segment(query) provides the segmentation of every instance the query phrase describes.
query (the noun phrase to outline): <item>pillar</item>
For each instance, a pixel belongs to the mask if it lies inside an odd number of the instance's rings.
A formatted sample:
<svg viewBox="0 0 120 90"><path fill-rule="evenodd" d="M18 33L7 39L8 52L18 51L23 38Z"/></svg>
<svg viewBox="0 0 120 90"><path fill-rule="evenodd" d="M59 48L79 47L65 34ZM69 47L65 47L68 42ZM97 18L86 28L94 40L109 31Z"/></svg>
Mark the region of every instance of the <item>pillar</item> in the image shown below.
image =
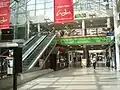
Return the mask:
<svg viewBox="0 0 120 90"><path fill-rule="evenodd" d="M109 57L113 56L112 55L111 51L111 47L109 47L109 52L108 50L109 54Z"/></svg>
<svg viewBox="0 0 120 90"><path fill-rule="evenodd" d="M85 20L82 20L82 25L83 37L85 34Z"/></svg>
<svg viewBox="0 0 120 90"><path fill-rule="evenodd" d="M115 41L115 59L117 71L119 71L120 69L120 61L119 48L117 40L118 41L117 35L118 35L120 31L117 29L118 27L117 14L117 5L116 7L117 3L116 5L116 0L114 0L113 5L113 11L114 23L114 27Z"/></svg>
<svg viewBox="0 0 120 90"><path fill-rule="evenodd" d="M37 24L38 29L38 33L40 33L40 23Z"/></svg>
<svg viewBox="0 0 120 90"><path fill-rule="evenodd" d="M29 39L30 29L30 23L31 22L27 21L27 41Z"/></svg>
<svg viewBox="0 0 120 90"><path fill-rule="evenodd" d="M111 28L110 19L110 17L108 17L107 20L107 28Z"/></svg>
<svg viewBox="0 0 120 90"><path fill-rule="evenodd" d="M83 58L87 60L87 67L91 66L90 65L89 52L89 51L86 45L84 47L83 54Z"/></svg>

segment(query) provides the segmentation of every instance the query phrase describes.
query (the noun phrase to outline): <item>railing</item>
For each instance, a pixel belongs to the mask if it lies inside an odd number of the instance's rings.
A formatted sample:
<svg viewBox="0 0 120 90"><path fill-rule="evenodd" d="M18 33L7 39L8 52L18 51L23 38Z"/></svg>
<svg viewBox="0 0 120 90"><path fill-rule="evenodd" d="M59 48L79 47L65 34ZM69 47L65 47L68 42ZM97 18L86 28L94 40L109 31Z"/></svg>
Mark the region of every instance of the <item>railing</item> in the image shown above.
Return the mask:
<svg viewBox="0 0 120 90"><path fill-rule="evenodd" d="M40 58L46 50L49 46L49 48L50 50L51 48L50 49L49 45L52 44L52 42L54 39L56 35L50 34L49 33L49 37L48 35L43 42L36 48L37 49L33 51L35 52L31 52L33 53L23 62L23 67L25 70L28 69L29 70L35 65L38 60L39 58L40 60ZM54 46L52 46L52 47L53 47ZM47 51L48 51L48 50L47 49ZM49 51L49 52L50 52L51 51ZM48 54L47 53L47 55L48 55ZM25 69L25 68L26 68L27 69Z"/></svg>
<svg viewBox="0 0 120 90"><path fill-rule="evenodd" d="M42 36L39 40L34 43L29 49L29 50L26 51L22 57L24 57L22 59L23 61L27 58L29 54L33 52L33 51L42 41L42 39L43 41L46 36Z"/></svg>

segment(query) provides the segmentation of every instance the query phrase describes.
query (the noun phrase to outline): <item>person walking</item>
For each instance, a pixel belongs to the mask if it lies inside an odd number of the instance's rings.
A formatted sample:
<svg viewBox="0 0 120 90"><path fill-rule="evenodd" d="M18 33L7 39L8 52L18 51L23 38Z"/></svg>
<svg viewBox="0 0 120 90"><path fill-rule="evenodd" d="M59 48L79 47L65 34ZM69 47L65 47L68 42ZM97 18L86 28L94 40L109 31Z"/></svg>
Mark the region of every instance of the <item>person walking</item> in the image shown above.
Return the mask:
<svg viewBox="0 0 120 90"><path fill-rule="evenodd" d="M106 65L110 71L110 63L111 57L108 56L107 58Z"/></svg>
<svg viewBox="0 0 120 90"><path fill-rule="evenodd" d="M96 68L96 62L97 64L96 56L94 56L93 59L93 65L94 71Z"/></svg>

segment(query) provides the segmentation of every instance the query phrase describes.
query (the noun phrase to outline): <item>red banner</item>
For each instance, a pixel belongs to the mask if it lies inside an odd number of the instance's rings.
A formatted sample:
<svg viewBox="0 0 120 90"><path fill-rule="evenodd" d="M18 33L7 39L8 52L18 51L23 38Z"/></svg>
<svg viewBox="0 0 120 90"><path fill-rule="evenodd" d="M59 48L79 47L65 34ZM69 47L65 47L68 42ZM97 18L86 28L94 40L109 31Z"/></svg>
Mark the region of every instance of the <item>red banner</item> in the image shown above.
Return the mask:
<svg viewBox="0 0 120 90"><path fill-rule="evenodd" d="M74 22L74 18L73 5L73 0L54 0L54 22L55 24L60 23Z"/></svg>
<svg viewBox="0 0 120 90"><path fill-rule="evenodd" d="M10 26L10 0L0 0L0 29L8 29Z"/></svg>

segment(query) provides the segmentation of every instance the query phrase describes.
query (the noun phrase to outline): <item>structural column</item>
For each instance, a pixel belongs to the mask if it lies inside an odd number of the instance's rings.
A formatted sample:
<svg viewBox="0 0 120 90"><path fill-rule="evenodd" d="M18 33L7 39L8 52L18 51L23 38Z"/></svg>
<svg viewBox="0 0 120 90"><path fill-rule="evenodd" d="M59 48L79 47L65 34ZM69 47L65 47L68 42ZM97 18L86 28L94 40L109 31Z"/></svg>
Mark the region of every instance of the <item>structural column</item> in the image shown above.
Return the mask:
<svg viewBox="0 0 120 90"><path fill-rule="evenodd" d="M90 65L89 52L89 51L86 45L84 47L83 54L83 58L87 60L87 61L86 64L87 62L87 67L91 66Z"/></svg>
<svg viewBox="0 0 120 90"><path fill-rule="evenodd" d="M117 35L118 35L120 31L117 29L118 27L117 14L117 5L116 7L117 3L116 5L116 0L114 0L113 5L113 10L114 22L114 26L115 40L115 49L116 61L115 60L116 64L116 67L119 72L120 68L120 58L119 51L118 40Z"/></svg>
<svg viewBox="0 0 120 90"><path fill-rule="evenodd" d="M111 51L111 47L109 47L109 52L108 50L109 54L109 57L113 56L112 55Z"/></svg>
<svg viewBox="0 0 120 90"><path fill-rule="evenodd" d="M27 24L27 41L29 39L30 29L30 23L28 19Z"/></svg>
<svg viewBox="0 0 120 90"><path fill-rule="evenodd" d="M107 28L111 28L110 17L108 17L107 20Z"/></svg>
<svg viewBox="0 0 120 90"><path fill-rule="evenodd" d="M40 23L36 24L38 25L38 33L40 33Z"/></svg>
<svg viewBox="0 0 120 90"><path fill-rule="evenodd" d="M86 30L85 24L85 20L82 20L82 25L83 37L86 33L85 29Z"/></svg>

